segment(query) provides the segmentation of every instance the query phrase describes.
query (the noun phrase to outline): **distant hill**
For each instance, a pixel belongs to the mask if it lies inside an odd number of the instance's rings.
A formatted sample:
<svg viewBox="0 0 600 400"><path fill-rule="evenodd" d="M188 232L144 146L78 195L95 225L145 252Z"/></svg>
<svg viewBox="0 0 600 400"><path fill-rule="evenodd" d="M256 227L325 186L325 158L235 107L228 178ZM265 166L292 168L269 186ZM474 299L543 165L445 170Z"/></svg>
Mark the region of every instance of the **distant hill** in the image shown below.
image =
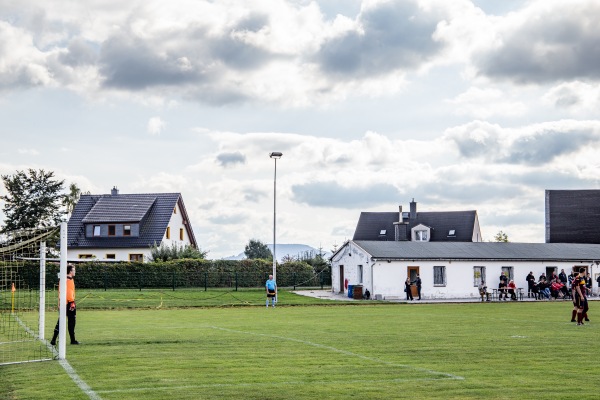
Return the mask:
<svg viewBox="0 0 600 400"><path fill-rule="evenodd" d="M276 253L277 261L280 262L287 255L291 256L295 258L302 257L308 254L309 258L311 254L316 255L319 253L319 250L310 246L301 244L276 244ZM243 251L236 256L230 256L222 259L229 260L241 260L246 258ZM332 255L330 251L323 251L323 257L326 259ZM273 251L273 244L267 244L268 248Z"/></svg>

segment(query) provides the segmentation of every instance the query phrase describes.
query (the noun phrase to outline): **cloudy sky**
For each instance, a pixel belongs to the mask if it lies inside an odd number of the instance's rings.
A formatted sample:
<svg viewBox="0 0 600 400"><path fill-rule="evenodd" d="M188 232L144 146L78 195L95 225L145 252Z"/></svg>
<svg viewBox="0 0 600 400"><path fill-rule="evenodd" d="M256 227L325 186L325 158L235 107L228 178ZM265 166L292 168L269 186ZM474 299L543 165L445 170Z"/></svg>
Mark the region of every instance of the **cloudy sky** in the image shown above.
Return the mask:
<svg viewBox="0 0 600 400"><path fill-rule="evenodd" d="M108 193L116 185L122 193L181 192L201 247L214 259L240 253L251 237L272 243L274 161L268 157L273 150L284 154L277 164L277 243L303 243L328 250L352 237L360 211L394 211L414 198L420 211L478 210L484 240L490 240L502 229L511 241L544 242L544 189L600 189L600 29L600 3L596 0L450 0L211 0L67 1L3 0L0 7L0 174L31 168L44 168L94 194Z"/></svg>

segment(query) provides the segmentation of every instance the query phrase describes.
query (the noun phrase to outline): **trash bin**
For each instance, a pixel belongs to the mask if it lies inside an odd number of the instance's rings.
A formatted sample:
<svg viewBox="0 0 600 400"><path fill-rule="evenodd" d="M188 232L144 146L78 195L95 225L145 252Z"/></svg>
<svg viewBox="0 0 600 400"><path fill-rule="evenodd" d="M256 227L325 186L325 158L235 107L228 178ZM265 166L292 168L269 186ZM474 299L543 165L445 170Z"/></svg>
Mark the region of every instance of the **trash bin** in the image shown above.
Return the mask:
<svg viewBox="0 0 600 400"><path fill-rule="evenodd" d="M354 285L348 285L348 296L349 298L353 298L354 293L353 291Z"/></svg>
<svg viewBox="0 0 600 400"><path fill-rule="evenodd" d="M356 299L362 299L363 297L363 286L361 285L354 285L353 288L353 298Z"/></svg>

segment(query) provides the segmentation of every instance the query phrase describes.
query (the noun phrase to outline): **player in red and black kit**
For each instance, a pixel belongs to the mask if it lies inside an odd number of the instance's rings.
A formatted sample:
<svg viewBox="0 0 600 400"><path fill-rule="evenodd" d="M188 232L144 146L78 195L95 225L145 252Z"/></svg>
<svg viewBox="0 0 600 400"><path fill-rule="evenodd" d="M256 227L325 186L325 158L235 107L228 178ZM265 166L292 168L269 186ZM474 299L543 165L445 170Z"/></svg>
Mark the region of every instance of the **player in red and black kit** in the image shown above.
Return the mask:
<svg viewBox="0 0 600 400"><path fill-rule="evenodd" d="M576 276L572 283L572 288L573 300L574 308L572 314L572 322L576 321L575 320L575 316L577 316L577 325L583 325L583 319L589 321L587 314L588 309L587 296L587 292L585 276L585 270L586 269L582 268L578 276Z"/></svg>

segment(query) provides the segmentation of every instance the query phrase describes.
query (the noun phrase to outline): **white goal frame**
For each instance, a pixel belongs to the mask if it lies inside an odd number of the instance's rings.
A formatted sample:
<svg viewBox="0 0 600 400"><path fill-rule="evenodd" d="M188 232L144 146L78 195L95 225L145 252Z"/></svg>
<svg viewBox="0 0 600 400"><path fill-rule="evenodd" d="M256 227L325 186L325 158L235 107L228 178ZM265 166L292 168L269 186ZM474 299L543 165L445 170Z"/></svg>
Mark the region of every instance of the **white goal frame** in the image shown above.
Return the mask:
<svg viewBox="0 0 600 400"><path fill-rule="evenodd" d="M47 347L49 357L42 355L25 360L19 360L17 356L15 360L0 360L0 365L16 364L52 360L57 358L61 360L66 359L66 332L67 328L66 317L66 307L59 305L59 334L58 351L45 339L46 317L46 243L44 239L47 234L43 234L26 241L30 244L39 240L39 257L29 257L23 259L32 261L39 260L39 290L38 321L37 332L34 331L34 327L21 320L18 315L13 309L6 314L17 323L23 331L27 332L29 337L33 337L33 341L41 341L42 348ZM67 223L63 221L60 225L60 267L59 278L60 282L66 282L67 258ZM66 284L59 284L59 304L62 305L66 304ZM19 248L18 244L14 245L15 250ZM54 321L50 321L53 329ZM56 258L51 261L58 261Z"/></svg>

